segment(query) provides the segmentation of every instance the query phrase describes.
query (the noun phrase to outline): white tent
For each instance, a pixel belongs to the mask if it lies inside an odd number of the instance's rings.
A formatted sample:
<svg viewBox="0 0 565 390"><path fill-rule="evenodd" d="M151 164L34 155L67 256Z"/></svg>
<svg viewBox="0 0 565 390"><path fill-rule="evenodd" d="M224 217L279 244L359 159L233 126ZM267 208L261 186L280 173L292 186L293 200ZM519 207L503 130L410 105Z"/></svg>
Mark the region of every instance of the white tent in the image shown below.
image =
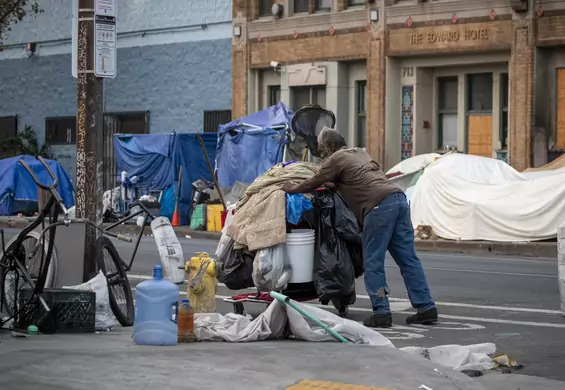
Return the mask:
<svg viewBox="0 0 565 390"><path fill-rule="evenodd" d="M460 154L444 155L427 166L414 187L411 198L412 220L414 226L429 225L439 237L457 240L484 240L504 242L534 241L556 237L557 228L565 219L565 171L559 170L547 175L524 174L520 173L502 161L483 157Z"/></svg>

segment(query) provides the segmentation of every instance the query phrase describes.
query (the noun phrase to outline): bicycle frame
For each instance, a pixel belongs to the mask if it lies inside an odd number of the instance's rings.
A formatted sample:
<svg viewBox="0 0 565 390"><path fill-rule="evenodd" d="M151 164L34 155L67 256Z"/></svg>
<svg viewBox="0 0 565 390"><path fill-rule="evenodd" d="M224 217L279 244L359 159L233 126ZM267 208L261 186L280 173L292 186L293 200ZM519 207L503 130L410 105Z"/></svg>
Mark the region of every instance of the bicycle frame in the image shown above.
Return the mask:
<svg viewBox="0 0 565 390"><path fill-rule="evenodd" d="M122 259L123 264L126 272L130 271L132 266L141 241L141 239L145 230L147 222L149 218L155 219L156 217L145 207L141 201L137 201L132 204L130 210L137 206L141 208L134 213L124 217L108 226L103 230L107 233L116 227L129 220L134 218L140 214L145 213L142 226L137 236L133 252L129 261L129 263L127 263Z"/></svg>
<svg viewBox="0 0 565 390"><path fill-rule="evenodd" d="M4 265L9 269L15 267L25 280L33 289L33 295L37 295L41 304L48 314L50 312L50 308L44 299L40 295L43 291L44 286L50 264L54 246L55 236L55 232L50 233L47 255L42 251L42 267L36 284L34 282L24 265L22 265L16 255L22 247L23 242L29 233L35 229L46 220L51 210L55 210L53 219L57 223L58 213L58 209L54 207L56 204L55 196L51 196L38 216L18 234L15 242L13 251L7 252L3 242L2 254L2 258L8 260L8 263ZM4 306L3 298L3 294L0 294L0 307ZM17 279L14 298L16 301L18 293ZM41 242L43 246L43 240L39 240L38 244Z"/></svg>

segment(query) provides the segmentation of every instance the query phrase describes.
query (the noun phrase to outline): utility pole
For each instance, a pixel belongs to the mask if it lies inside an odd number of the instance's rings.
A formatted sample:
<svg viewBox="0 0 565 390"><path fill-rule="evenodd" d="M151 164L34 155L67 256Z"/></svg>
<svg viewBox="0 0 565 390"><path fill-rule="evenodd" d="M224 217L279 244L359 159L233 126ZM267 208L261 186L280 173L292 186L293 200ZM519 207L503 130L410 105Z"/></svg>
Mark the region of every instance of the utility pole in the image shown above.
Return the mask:
<svg viewBox="0 0 565 390"><path fill-rule="evenodd" d="M89 220L97 224L102 223L102 172L103 132L103 79L95 76L95 4L96 0L78 0L78 20L73 22L78 24L76 59L77 63L77 90L76 169L76 217ZM99 233L93 226L86 225L83 276L83 280L87 281L95 275L97 271L95 243Z"/></svg>

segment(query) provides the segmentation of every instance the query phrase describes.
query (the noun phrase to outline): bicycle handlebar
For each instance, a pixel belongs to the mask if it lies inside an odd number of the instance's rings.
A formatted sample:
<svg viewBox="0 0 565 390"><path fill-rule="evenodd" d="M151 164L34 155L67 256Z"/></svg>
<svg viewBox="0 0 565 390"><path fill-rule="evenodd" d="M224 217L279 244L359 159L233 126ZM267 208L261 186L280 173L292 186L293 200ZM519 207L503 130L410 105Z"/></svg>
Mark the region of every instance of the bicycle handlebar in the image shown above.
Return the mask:
<svg viewBox="0 0 565 390"><path fill-rule="evenodd" d="M23 158L20 158L19 162L26 170L30 175L36 184L36 185L45 190L52 190L58 187L58 180L57 178L49 166L41 156L36 156L36 159L40 161L40 162L47 171L54 182L50 185L45 185L41 183L27 163L25 162Z"/></svg>
<svg viewBox="0 0 565 390"><path fill-rule="evenodd" d="M24 160L23 158L20 158L19 162L29 174L32 178L36 185L42 189L50 192L57 202L61 208L64 214L64 218L67 223L68 221L68 211L60 195L57 190L58 184L58 180L56 176L51 169L46 161L40 156L36 156L36 157L47 171L49 175L53 181L53 183L49 185L45 185L41 183L33 171L29 166Z"/></svg>

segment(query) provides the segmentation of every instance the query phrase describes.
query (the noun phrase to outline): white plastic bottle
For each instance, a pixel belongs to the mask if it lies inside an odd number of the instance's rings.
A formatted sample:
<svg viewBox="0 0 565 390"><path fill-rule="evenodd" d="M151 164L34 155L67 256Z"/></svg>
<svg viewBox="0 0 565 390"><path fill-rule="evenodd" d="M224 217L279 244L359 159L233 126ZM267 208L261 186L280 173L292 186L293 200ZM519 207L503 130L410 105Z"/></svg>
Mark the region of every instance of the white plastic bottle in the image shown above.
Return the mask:
<svg viewBox="0 0 565 390"><path fill-rule="evenodd" d="M168 218L164 217L158 217L149 224L157 246L165 278L174 283L179 284L183 283L185 279L184 263L184 259L181 245ZM178 268L182 266L182 270Z"/></svg>

